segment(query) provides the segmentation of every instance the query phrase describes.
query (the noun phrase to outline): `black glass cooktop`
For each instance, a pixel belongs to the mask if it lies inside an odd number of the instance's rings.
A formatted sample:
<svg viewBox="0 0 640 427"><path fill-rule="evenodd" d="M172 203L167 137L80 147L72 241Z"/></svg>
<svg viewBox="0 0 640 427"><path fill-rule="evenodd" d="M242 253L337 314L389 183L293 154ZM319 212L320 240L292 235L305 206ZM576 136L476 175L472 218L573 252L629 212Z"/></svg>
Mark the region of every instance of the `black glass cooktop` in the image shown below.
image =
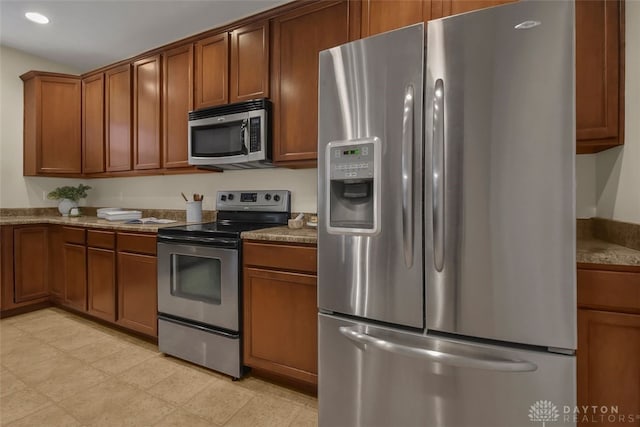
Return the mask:
<svg viewBox="0 0 640 427"><path fill-rule="evenodd" d="M239 238L242 231L247 231L279 226L283 224L267 223L237 223L211 222L210 223L196 224L171 227L158 228L158 236L198 236L209 237L213 236L222 237Z"/></svg>

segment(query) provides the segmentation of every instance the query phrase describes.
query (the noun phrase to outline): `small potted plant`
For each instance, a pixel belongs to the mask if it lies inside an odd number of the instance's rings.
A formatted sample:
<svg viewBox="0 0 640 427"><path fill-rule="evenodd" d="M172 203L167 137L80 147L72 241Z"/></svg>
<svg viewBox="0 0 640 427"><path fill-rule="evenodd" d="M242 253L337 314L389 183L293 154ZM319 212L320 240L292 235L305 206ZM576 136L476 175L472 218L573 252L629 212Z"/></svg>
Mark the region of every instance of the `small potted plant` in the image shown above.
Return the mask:
<svg viewBox="0 0 640 427"><path fill-rule="evenodd" d="M80 183L77 187L67 186L59 187L50 192L47 197L52 200L59 200L58 209L62 216L69 216L69 211L73 208L78 206L78 201L83 198L87 198L87 190L91 189L91 187Z"/></svg>

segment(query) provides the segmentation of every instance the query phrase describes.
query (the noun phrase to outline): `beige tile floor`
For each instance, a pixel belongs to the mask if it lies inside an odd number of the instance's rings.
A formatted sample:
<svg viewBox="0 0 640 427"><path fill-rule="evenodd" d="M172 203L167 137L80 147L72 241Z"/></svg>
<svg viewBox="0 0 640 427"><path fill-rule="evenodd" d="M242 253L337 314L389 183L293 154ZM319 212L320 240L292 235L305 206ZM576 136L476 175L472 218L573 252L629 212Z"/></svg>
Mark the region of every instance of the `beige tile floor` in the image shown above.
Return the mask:
<svg viewBox="0 0 640 427"><path fill-rule="evenodd" d="M230 378L159 353L157 346L56 308L50 308L0 320L0 425L5 426L275 426L317 426L317 400L313 397L250 376L233 383Z"/></svg>

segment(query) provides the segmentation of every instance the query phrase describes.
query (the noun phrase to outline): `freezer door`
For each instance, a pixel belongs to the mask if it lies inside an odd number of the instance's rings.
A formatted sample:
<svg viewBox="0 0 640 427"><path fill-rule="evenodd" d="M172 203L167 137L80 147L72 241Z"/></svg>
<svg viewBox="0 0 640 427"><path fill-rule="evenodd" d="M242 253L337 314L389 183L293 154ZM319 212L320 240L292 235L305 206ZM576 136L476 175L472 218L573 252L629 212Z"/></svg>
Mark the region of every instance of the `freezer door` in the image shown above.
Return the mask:
<svg viewBox="0 0 640 427"><path fill-rule="evenodd" d="M318 196L319 225L318 230L318 283L319 307L331 311L418 328L424 328L422 207L424 23L320 52L319 77ZM376 169L370 177L361 171Z"/></svg>
<svg viewBox="0 0 640 427"><path fill-rule="evenodd" d="M575 426L572 415L565 415L566 408L574 408L576 399L575 357L533 351L504 349L499 347L450 341L361 324L326 315L319 314L319 427L351 426L444 427L529 427L551 421L553 426Z"/></svg>
<svg viewBox="0 0 640 427"><path fill-rule="evenodd" d="M429 22L427 34L426 113L425 220L426 316L428 329L511 342L570 349L576 349L575 177L574 14L572 1L526 1Z"/></svg>

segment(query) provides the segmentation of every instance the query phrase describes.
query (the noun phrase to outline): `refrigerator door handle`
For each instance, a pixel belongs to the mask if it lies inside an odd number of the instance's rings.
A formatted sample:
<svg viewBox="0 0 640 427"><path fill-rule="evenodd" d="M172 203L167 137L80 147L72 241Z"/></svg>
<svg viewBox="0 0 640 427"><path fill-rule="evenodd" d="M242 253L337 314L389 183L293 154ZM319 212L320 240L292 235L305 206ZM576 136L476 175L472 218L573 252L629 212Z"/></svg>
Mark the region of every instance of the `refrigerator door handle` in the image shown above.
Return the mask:
<svg viewBox="0 0 640 427"><path fill-rule="evenodd" d="M414 133L414 90L413 85L409 84L405 89L403 116L402 141L402 208L403 230L404 257L407 268L411 268L413 264L414 243L413 210L413 155Z"/></svg>
<svg viewBox="0 0 640 427"><path fill-rule="evenodd" d="M380 337L362 332L356 327L340 326L339 330L341 334L358 345L370 345L375 348L405 356L421 358L428 361L456 367L508 372L531 372L537 370L537 365L528 361L501 357L491 354L484 353L476 348L468 349L464 345L447 342L441 347L447 347L445 351L441 349L415 346L393 341L385 337Z"/></svg>
<svg viewBox="0 0 640 427"><path fill-rule="evenodd" d="M432 152L432 208L433 210L432 221L434 245L434 261L435 267L438 272L442 271L444 267L445 237L444 235L445 231L444 223L445 219L444 209L445 161L444 156L445 134L444 128L445 124L444 95L444 83L442 79L438 79L435 83L434 92L432 126L433 137Z"/></svg>

